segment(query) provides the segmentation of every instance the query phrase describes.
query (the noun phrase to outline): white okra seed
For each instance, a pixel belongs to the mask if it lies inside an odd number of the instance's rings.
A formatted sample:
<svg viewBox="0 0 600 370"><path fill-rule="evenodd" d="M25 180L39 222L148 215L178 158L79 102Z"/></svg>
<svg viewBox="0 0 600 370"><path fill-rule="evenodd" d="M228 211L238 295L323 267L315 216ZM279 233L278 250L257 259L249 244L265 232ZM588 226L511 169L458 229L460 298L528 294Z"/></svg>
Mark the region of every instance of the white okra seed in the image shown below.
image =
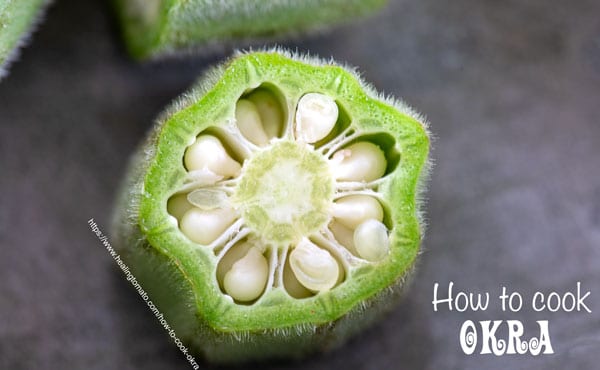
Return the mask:
<svg viewBox="0 0 600 370"><path fill-rule="evenodd" d="M331 131L337 121L339 113L337 105L333 99L326 95L318 93L307 93L299 100L296 112L296 122L295 131L296 139L309 143L314 143L326 137Z"/></svg>
<svg viewBox="0 0 600 370"><path fill-rule="evenodd" d="M235 211L231 208L221 208L210 210L204 210L194 207L186 212L183 216L180 222L180 229L189 239L196 243L207 245L215 240L234 222L237 217Z"/></svg>
<svg viewBox="0 0 600 370"><path fill-rule="evenodd" d="M354 229L363 222L369 219L375 219L379 221L383 220L383 210L381 204L373 197L366 195L351 195L340 198L332 204L332 214L335 219L347 228Z"/></svg>
<svg viewBox="0 0 600 370"><path fill-rule="evenodd" d="M283 282L286 292L290 295L295 298L304 298L309 297L314 294L299 282L291 268L289 260L285 263L283 273Z"/></svg>
<svg viewBox="0 0 600 370"><path fill-rule="evenodd" d="M332 255L327 251L317 246L304 237L296 246L290 254L290 264L291 268L299 282L308 289L314 292L320 292L329 290L335 286L338 280L339 274L339 267L338 263Z"/></svg>
<svg viewBox="0 0 600 370"><path fill-rule="evenodd" d="M246 254L246 255L234 263L229 271L225 275L223 284L226 293L236 300L242 302L248 302L257 299L263 292L269 276L269 268L267 260L256 247L251 247Z"/></svg>
<svg viewBox="0 0 600 370"><path fill-rule="evenodd" d="M234 177L238 175L241 169L240 164L229 156L219 139L211 135L200 135L192 145L187 148L184 157L184 163L188 171L205 170L207 169L216 174L225 177Z"/></svg>
<svg viewBox="0 0 600 370"><path fill-rule="evenodd" d="M389 240L386 226L382 223L374 219L370 219L360 224L354 232L354 241L355 247L359 256L369 261L378 261L384 258L389 253Z"/></svg>
<svg viewBox="0 0 600 370"><path fill-rule="evenodd" d="M179 220L180 220L187 211L193 207L188 201L186 193L181 193L172 196L167 203L167 212Z"/></svg>
<svg viewBox="0 0 600 370"><path fill-rule="evenodd" d="M188 203L194 206L203 210L210 210L220 208L225 208L229 206L229 201L227 196L224 191L215 189L208 189L197 189L187 194L187 199Z"/></svg>
<svg viewBox="0 0 600 370"><path fill-rule="evenodd" d="M224 255L219 262L217 268L217 278L222 287L223 286L226 273L230 270L234 263L239 260L246 255L248 251L252 246L249 242L243 241L244 242L239 242L229 249Z"/></svg>
<svg viewBox="0 0 600 370"><path fill-rule="evenodd" d="M239 99L236 105L236 111L235 113L237 126L244 137L257 146L266 146L269 141L267 134L265 133L260 115L254 103L245 99Z"/></svg>
<svg viewBox="0 0 600 370"><path fill-rule="evenodd" d="M336 152L333 156L331 160L333 175L337 180L344 181L358 181L369 182L377 179L383 176L386 170L387 162L383 151L375 144L368 142L358 142Z"/></svg>
<svg viewBox="0 0 600 370"><path fill-rule="evenodd" d="M247 99L255 105L261 119L263 128L269 138L277 137L282 131L284 123L284 114L279 103L273 94L263 90L258 90L249 95Z"/></svg>
<svg viewBox="0 0 600 370"><path fill-rule="evenodd" d="M334 236L338 243L347 249L353 254L356 255L357 253L355 249L353 237L354 233L354 230L350 229L334 219L330 224L329 227Z"/></svg>

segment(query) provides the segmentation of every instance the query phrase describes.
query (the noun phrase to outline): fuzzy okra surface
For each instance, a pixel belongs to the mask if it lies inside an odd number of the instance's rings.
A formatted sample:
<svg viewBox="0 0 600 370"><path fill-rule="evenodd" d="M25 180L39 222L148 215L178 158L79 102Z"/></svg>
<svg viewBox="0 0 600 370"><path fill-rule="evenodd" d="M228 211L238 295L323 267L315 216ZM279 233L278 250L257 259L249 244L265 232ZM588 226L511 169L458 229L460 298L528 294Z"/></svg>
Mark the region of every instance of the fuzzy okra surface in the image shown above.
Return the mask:
<svg viewBox="0 0 600 370"><path fill-rule="evenodd" d="M187 52L212 43L276 37L282 35L293 35L328 28L335 24L346 22L379 9L385 4L386 0L305 0L301 1L283 0L274 1L256 0L239 0L223 1L201 0L113 0L120 23L123 36L130 54L137 59L151 58Z"/></svg>
<svg viewBox="0 0 600 370"><path fill-rule="evenodd" d="M120 253L149 295L187 346L216 362L234 362L274 357L298 356L338 345L386 311L401 288L415 261L422 233L418 197L427 170L429 141L423 119L401 103L379 96L353 73L339 66L277 50L238 55L212 70L186 95L172 105L161 117L132 160L115 215L114 232Z"/></svg>
<svg viewBox="0 0 600 370"><path fill-rule="evenodd" d="M18 49L27 39L33 28L37 19L42 11L42 8L49 2L46 0L0 0L0 79L7 74L7 68L11 61L17 57Z"/></svg>

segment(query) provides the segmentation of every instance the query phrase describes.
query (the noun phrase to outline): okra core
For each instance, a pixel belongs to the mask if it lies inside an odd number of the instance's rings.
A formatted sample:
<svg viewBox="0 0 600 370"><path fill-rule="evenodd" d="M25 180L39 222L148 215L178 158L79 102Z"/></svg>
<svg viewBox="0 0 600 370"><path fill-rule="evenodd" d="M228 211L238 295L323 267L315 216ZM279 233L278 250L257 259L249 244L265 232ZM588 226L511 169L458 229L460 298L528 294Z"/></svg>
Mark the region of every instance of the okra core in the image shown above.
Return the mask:
<svg viewBox="0 0 600 370"><path fill-rule="evenodd" d="M182 160L189 179L168 201L168 211L175 219L180 230L189 240L213 251L218 260L215 274L222 292L240 304L253 303L271 289L282 289L291 297L300 299L331 290L342 284L356 265L377 263L389 254L389 241L382 196L378 192L378 183L385 177L389 162L384 151L377 143L357 133L342 119L338 105L333 97L319 92L307 92L291 104L294 108L293 114L286 114L289 104L270 89L260 87L245 94L232 104L235 118L226 129L209 128L199 133L185 149Z"/></svg>

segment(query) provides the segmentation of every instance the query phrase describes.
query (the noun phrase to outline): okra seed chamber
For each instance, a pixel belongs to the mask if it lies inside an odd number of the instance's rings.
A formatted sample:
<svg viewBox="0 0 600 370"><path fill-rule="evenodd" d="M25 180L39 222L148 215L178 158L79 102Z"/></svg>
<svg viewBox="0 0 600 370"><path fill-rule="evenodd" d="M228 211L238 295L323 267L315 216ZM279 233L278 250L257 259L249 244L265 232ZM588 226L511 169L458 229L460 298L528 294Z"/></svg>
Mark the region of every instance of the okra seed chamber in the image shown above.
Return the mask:
<svg viewBox="0 0 600 370"><path fill-rule="evenodd" d="M428 137L420 117L404 106L376 95L349 72L340 67L279 52L243 54L212 71L197 88L166 112L131 164L130 176L115 219L122 252L151 296L166 313L187 344L213 361L231 362L270 357L296 356L339 344L387 308L394 292L398 292L416 257L421 235L417 197L427 163Z"/></svg>

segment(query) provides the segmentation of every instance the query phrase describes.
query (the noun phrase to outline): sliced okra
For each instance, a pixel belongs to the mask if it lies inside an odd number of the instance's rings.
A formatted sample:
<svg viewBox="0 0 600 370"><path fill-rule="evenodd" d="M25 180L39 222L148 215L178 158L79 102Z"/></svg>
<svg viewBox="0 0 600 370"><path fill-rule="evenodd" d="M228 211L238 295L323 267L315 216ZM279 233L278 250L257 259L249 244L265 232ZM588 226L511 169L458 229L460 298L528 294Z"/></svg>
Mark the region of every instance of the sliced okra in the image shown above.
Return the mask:
<svg viewBox="0 0 600 370"><path fill-rule="evenodd" d="M203 84L169 109L131 163L130 175L116 217L116 231L123 255L144 286L161 292L150 296L159 308L164 309L185 342L211 360L225 362L298 355L319 349L324 343L341 342L365 324L370 310L375 313L390 302L385 292L401 286L417 255L421 236L418 197L420 181L426 172L429 140L421 118L402 105L379 97L344 68L278 52L262 52L238 55L221 68L212 85Z"/></svg>

